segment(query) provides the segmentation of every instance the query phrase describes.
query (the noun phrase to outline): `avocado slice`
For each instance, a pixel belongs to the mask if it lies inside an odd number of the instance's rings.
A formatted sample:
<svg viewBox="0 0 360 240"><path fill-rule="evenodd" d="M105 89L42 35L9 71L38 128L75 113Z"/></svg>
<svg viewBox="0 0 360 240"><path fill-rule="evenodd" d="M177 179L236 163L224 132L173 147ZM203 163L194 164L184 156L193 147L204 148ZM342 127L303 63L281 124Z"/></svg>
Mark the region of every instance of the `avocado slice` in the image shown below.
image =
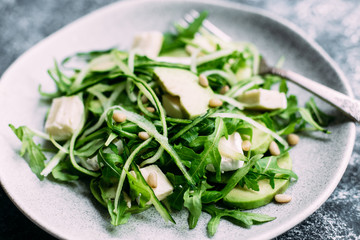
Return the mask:
<svg viewBox="0 0 360 240"><path fill-rule="evenodd" d="M186 118L192 119L206 113L209 107L208 105L210 100L213 96L213 92L210 87L204 87L199 85L199 81L198 76L190 71L182 69L161 67L155 67L154 70L154 77L160 84L160 85L165 92L172 96L179 97L181 107Z"/></svg>
<svg viewBox="0 0 360 240"><path fill-rule="evenodd" d="M182 109L180 105L180 98L176 96L172 96L168 94L164 94L162 97L162 103L167 115L174 118L184 118L184 114Z"/></svg>
<svg viewBox="0 0 360 240"><path fill-rule="evenodd" d="M238 186L233 189L225 196L223 200L225 204L243 209L253 209L267 204L271 202L276 194L284 192L288 188L289 184L289 179L275 179L275 187L276 188L272 189L267 179L263 179L258 182L259 186L259 191L256 191ZM278 166L282 168L291 170L292 166L292 162L290 157L287 152L286 154L277 160Z"/></svg>
<svg viewBox="0 0 360 240"><path fill-rule="evenodd" d="M270 144L273 140L273 138L271 135L260 130L255 127L253 129L253 134L251 144L251 153L252 155L261 154L265 153L268 149Z"/></svg>

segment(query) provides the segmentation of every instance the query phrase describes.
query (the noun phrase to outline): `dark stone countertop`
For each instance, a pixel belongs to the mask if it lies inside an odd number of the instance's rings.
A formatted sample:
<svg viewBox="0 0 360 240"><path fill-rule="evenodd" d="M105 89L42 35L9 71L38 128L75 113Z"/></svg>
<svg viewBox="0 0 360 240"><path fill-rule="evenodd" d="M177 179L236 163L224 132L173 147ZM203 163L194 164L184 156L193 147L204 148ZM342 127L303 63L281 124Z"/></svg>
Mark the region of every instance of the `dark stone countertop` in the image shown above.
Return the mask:
<svg viewBox="0 0 360 240"><path fill-rule="evenodd" d="M349 80L356 98L360 99L360 5L357 0L296 0L292 1L282 0L242 0L238 2L267 10L291 21L317 41L342 69ZM40 0L0 0L0 76L15 59L42 39L74 20L96 9L110 3L115 0L60 0L56 1ZM356 131L358 140L355 144L353 153L347 169L341 181L336 189L326 202L314 213L304 221L276 239L360 239L360 127L357 126ZM52 239L52 237L26 218L14 205L0 187L0 239Z"/></svg>

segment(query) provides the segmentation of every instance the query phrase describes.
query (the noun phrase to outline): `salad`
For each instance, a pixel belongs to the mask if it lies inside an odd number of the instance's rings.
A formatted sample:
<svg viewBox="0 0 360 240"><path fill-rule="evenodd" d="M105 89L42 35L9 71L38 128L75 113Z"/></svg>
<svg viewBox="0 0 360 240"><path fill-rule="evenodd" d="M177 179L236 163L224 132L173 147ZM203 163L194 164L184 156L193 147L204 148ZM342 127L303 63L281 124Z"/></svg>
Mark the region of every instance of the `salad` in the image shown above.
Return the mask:
<svg viewBox="0 0 360 240"><path fill-rule="evenodd" d="M298 132L315 130L330 133L325 129L331 118L319 110L312 97L303 108L297 105L297 96L289 94L286 80L272 75L259 75L260 53L253 44L240 42L224 42L201 27L208 13L204 12L186 27L176 24L176 33L144 32L135 36L132 48L128 51L113 49L74 54L47 71L58 88L55 93L45 93L39 87L39 93L51 102L43 131L24 126L16 127L10 124L11 129L22 142L21 155L27 158L30 168L41 181L46 177L57 181L88 181L90 190L95 199L107 209L113 225L125 224L132 215L144 211L154 206L165 221L175 222L170 212L187 209L189 228L194 229L203 211L211 215L207 230L210 237L215 234L221 218L229 220L240 226L248 227L274 220L275 217L243 210L254 209L275 201L285 203L291 201L291 196L280 194L285 192L290 182L299 179L293 170L289 150L299 142ZM52 143L53 148L47 149L35 143L34 137L40 137Z"/></svg>

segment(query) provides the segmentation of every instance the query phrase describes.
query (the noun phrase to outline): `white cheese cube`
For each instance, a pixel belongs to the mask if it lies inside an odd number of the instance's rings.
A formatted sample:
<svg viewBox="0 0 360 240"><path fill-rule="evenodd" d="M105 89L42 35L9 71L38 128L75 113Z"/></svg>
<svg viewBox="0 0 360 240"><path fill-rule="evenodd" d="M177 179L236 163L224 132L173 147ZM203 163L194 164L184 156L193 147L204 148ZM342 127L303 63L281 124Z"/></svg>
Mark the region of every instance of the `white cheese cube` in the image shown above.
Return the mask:
<svg viewBox="0 0 360 240"><path fill-rule="evenodd" d="M287 106L287 100L285 94L274 90L258 89L255 89L248 91L239 96L238 99L241 103L243 103L245 108L249 109L258 110L266 110L285 109Z"/></svg>
<svg viewBox="0 0 360 240"><path fill-rule="evenodd" d="M84 106L82 100L77 96L72 96L70 97L62 97L54 99L53 100L47 120L45 124L45 128L46 132L53 136L57 140L64 140L69 139L76 130L80 127L82 118L84 113Z"/></svg>
<svg viewBox="0 0 360 240"><path fill-rule="evenodd" d="M234 153L241 154L243 154L242 147L242 140L240 134L237 132L234 133L228 136L228 140L224 137L221 138L218 145L218 149L221 156L220 170L223 171L232 171L242 167L244 163L244 162L239 160L235 160L231 158ZM215 168L214 168L213 164L208 164L206 168L208 171L215 172Z"/></svg>
<svg viewBox="0 0 360 240"><path fill-rule="evenodd" d="M163 34L160 32L156 31L152 31L150 32L144 32L140 33L134 37L132 48L132 49L137 51L137 53L142 54L150 58L156 58L160 52L162 46L163 40Z"/></svg>
<svg viewBox="0 0 360 240"><path fill-rule="evenodd" d="M172 194L173 190L173 187L170 182L165 175L157 165L150 165L148 166L140 169L140 171L145 180L147 180L150 173L152 172L157 175L157 187L152 189L154 192L156 196L160 201L164 199L168 196ZM133 175L135 175L134 171L129 172Z"/></svg>

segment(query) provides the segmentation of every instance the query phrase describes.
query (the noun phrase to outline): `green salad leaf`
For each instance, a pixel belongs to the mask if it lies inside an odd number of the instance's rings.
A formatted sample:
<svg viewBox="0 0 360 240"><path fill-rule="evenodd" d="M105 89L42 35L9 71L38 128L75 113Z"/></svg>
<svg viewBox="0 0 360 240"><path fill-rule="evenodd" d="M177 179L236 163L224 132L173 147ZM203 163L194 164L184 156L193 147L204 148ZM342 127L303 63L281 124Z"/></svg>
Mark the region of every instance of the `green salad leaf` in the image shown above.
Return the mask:
<svg viewBox="0 0 360 240"><path fill-rule="evenodd" d="M212 215L207 227L208 233L210 237L214 236L217 230L221 218L227 218L232 222L238 225L248 228L255 224L259 224L271 221L275 219L275 217L271 217L267 215L255 213L248 212L244 212L239 210L231 210L220 208L218 208L213 205L204 205L202 209Z"/></svg>
<svg viewBox="0 0 360 240"><path fill-rule="evenodd" d="M207 12L202 12L198 18L197 18L191 23L186 27L183 27L179 25L176 25L177 33L164 33L164 38L160 54L171 51L172 50L183 47L185 46L184 39L192 39L199 30L202 25L202 23L208 15Z"/></svg>
<svg viewBox="0 0 360 240"><path fill-rule="evenodd" d="M27 154L29 158L29 162L28 162L31 169L41 181L45 178L41 174L42 170L46 167L44 162L46 158L41 149L40 145L35 144L33 140L34 135L35 135L30 129L25 126L23 126L16 128L11 124L9 126L20 140L22 143L21 151L20 152L20 156L24 156Z"/></svg>

